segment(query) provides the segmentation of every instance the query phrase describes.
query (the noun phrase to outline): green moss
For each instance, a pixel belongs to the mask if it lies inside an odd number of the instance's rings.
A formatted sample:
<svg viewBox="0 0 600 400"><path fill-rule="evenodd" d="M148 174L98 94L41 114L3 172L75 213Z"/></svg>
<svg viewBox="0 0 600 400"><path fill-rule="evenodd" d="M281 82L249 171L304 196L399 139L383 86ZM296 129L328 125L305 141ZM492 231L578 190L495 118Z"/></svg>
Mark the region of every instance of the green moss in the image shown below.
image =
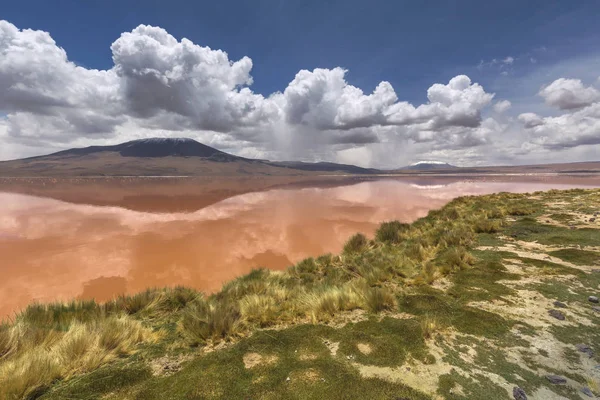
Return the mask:
<svg viewBox="0 0 600 400"><path fill-rule="evenodd" d="M88 374L83 375L79 377L70 379L63 382L41 397L41 399L78 399L82 400L93 399L98 399L103 395L129 388L141 382L146 381L152 377L150 369L147 365L140 363L128 364L123 362L119 362L114 364L106 366Z"/></svg>
<svg viewBox="0 0 600 400"><path fill-rule="evenodd" d="M549 214L549 218L562 223L568 223L574 221L575 217L571 214L563 213L555 213L550 215Z"/></svg>
<svg viewBox="0 0 600 400"><path fill-rule="evenodd" d="M425 347L422 330L418 321L413 319L405 319L383 318L380 322L373 320L359 322L355 324L348 324L337 332L334 338L340 341L340 354L354 359L363 364L385 366L393 366L402 365L408 356L425 362L428 355ZM371 346L372 352L366 355L357 350L358 343L365 343Z"/></svg>
<svg viewBox="0 0 600 400"><path fill-rule="evenodd" d="M600 241L600 230L588 228L572 229L538 223L534 218L526 217L520 219L505 230L506 234L518 240L529 241L531 242L536 241L539 243L547 245L572 245L597 246Z"/></svg>
<svg viewBox="0 0 600 400"><path fill-rule="evenodd" d="M552 256L556 257L568 262L579 265L591 265L600 263L600 253L593 251L583 250L570 248L549 252L548 254Z"/></svg>

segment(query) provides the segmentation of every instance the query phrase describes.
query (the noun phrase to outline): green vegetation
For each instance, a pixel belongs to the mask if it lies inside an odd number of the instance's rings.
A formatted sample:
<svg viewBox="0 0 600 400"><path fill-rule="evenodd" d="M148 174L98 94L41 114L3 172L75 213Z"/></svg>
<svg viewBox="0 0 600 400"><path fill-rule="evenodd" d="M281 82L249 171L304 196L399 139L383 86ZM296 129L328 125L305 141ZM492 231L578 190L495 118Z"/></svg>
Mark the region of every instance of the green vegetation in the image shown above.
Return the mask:
<svg viewBox="0 0 600 400"><path fill-rule="evenodd" d="M582 265L591 265L600 263L600 252L582 250L569 248L570 249L562 249L554 251L547 253L550 255L575 264Z"/></svg>
<svg viewBox="0 0 600 400"><path fill-rule="evenodd" d="M382 223L372 240L359 233L349 239L341 254L307 258L281 273L259 268L226 284L219 292L208 296L187 288L154 289L101 304L90 301L31 306L0 327L0 399L42 398L47 399L156 399L257 398L264 399L361 398L384 399L427 399L439 394L447 398L507 398L500 381L523 387L531 394L548 383L534 371L553 371L584 385L590 378L572 348L577 343L599 343L597 317L585 300L600 284L600 274L591 271L598 258L596 246L600 246L600 231L593 226L573 229L545 224L546 215L569 215L582 210L578 203L600 204L600 191L575 191L523 195L503 193L478 197L461 197L409 225L395 221ZM566 324L547 319L548 304L555 300L568 303ZM548 389L572 399L577 388L567 386ZM553 338L552 348L534 348L541 334ZM406 378L426 369L436 380Z"/></svg>

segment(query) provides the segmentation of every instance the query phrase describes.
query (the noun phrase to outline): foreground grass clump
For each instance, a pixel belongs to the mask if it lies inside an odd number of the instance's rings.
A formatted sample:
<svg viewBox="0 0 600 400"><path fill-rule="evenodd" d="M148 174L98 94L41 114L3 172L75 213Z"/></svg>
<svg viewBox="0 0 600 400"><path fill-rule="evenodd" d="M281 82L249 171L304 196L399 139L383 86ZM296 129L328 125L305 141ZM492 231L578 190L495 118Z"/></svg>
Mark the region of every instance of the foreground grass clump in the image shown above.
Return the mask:
<svg viewBox="0 0 600 400"><path fill-rule="evenodd" d="M360 233L350 237L340 255L329 254L303 260L283 272L257 269L224 285L220 292L207 296L187 288L153 289L131 296L122 296L102 305L92 301L47 305L33 305L0 328L0 399L7 398L158 398L261 398L270 399L305 398L396 398L427 399L432 392L447 395L459 384L467 395L498 391L495 383L481 375L470 378L452 371L439 378L440 387L412 389L405 385L401 375L385 382L376 376L392 376L401 364L425 366L447 361L466 371L469 367L459 355L470 348L463 343L453 348L447 337L468 338L470 347L480 339L487 345L517 345L526 350L529 346L522 336L536 333L527 320L518 320L489 306L507 305L513 308L518 291L510 285L522 279L514 268L533 269L542 282L528 285L547 299L575 302L584 296L552 279L569 275L578 280L578 290L594 290L598 283L579 270L543 260L478 246L500 247L526 242L565 246L549 255L586 268L598 261L596 251L575 246L600 246L599 229L583 227L575 230L541 223L540 215L559 212L545 209L547 203L584 195L596 198L596 192L538 192L535 197L504 193L478 197L461 197L409 225L396 221L383 222L372 240ZM526 373L509 362L502 352L490 348L477 357L483 369L515 384L514 372ZM569 326L549 329L569 345L596 340L593 326L582 332ZM527 390L536 390L544 380L529 372ZM434 344L447 352L443 357L429 351ZM531 362L530 370L550 369Z"/></svg>
<svg viewBox="0 0 600 400"><path fill-rule="evenodd" d="M16 322L10 326L5 326L0 329L0 352L2 359L0 366L0 392L3 397L19 399L35 396L36 391L43 390L56 379L66 378L93 370L105 363L131 353L137 344L154 341L157 336L139 322L124 315L97 315L94 319L87 322L72 321L69 325L63 321L60 326L34 325L29 320L31 310L18 317ZM34 314L39 315L39 306L35 306Z"/></svg>

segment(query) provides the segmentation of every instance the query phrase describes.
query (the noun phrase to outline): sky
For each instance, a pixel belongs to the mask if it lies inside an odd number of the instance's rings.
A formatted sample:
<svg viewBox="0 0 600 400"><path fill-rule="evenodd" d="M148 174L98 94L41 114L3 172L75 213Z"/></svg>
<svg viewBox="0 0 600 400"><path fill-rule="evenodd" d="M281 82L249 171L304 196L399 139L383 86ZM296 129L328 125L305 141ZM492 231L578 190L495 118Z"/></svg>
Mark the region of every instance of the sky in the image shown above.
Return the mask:
<svg viewBox="0 0 600 400"><path fill-rule="evenodd" d="M600 160L600 3L596 1L432 1L282 0L198 2L174 0L168 1L28 1L4 3L0 12L0 160L45 154L73 147L110 144L148 137L189 137L235 155L274 160L333 161L380 168L393 168L424 160L444 161L456 165L503 165Z"/></svg>

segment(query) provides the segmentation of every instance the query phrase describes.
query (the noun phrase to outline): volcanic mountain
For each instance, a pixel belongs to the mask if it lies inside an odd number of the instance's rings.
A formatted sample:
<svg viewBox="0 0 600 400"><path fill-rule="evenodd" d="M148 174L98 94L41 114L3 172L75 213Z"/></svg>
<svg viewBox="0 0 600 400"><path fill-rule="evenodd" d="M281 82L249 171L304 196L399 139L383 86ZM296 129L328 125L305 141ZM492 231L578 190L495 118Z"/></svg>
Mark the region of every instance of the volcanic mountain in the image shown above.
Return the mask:
<svg viewBox="0 0 600 400"><path fill-rule="evenodd" d="M0 162L0 176L28 177L47 176L231 176L258 175L317 175L325 173L342 174L368 174L381 172L374 169L368 169L351 165L331 163L277 162L244 158L221 151L188 138L148 138L107 146L94 146L66 150L43 156L39 156L18 160Z"/></svg>
<svg viewBox="0 0 600 400"><path fill-rule="evenodd" d="M147 139L141 139L110 146L92 146L84 148L77 148L66 150L51 154L50 156L83 156L97 153L110 152L117 152L124 157L141 157L145 158L158 157L198 157L223 162L240 160L244 159L218 150L189 138L149 138Z"/></svg>

